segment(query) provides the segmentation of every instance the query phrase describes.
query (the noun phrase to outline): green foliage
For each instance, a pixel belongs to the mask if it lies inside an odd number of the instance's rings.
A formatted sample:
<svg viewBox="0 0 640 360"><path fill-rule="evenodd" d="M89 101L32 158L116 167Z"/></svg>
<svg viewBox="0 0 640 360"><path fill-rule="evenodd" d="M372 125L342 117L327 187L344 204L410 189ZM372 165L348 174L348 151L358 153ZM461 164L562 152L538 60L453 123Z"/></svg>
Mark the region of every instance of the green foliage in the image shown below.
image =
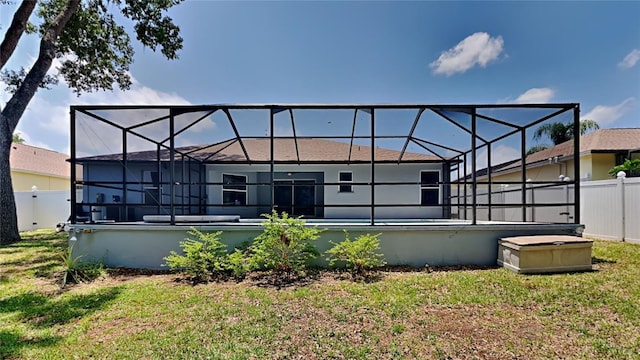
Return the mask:
<svg viewBox="0 0 640 360"><path fill-rule="evenodd" d="M554 122L541 125L534 131L533 138L537 140L544 137L547 137L556 145L567 141L573 139L574 129L573 122L565 123ZM584 119L580 121L580 128L579 130L581 136L592 130L596 130L600 128L599 124L593 120Z"/></svg>
<svg viewBox="0 0 640 360"><path fill-rule="evenodd" d="M62 279L62 286L65 286L70 283L79 283L88 282L106 274L106 272L102 263L93 263L80 261L83 255L73 257L73 246L69 246L65 252L60 255L63 264Z"/></svg>
<svg viewBox="0 0 640 360"><path fill-rule="evenodd" d="M183 272L196 282L209 280L213 275L218 274L227 270L227 255L226 246L220 240L221 231L209 233L204 233L192 227L188 233L192 238L187 238L179 243L184 255L181 255L171 250L170 255L164 258L166 262L164 265L169 267L171 270Z"/></svg>
<svg viewBox="0 0 640 360"><path fill-rule="evenodd" d="M640 158L633 159L626 159L623 164L618 165L614 167L609 171L609 175L616 177L618 172L624 171L628 177L635 177L640 176Z"/></svg>
<svg viewBox="0 0 640 360"><path fill-rule="evenodd" d="M345 240L339 243L330 242L335 245L326 252L330 266L334 266L338 263L343 263L355 274L360 274L367 270L386 265L383 255L379 253L380 247L379 238L380 234L373 235L369 234L359 236L353 241L350 239L347 231L345 231Z"/></svg>
<svg viewBox="0 0 640 360"><path fill-rule="evenodd" d="M247 273L254 269L254 265L250 256L244 251L240 249L235 249L235 251L227 255L226 264L226 269L229 270L236 279L241 279L245 277Z"/></svg>
<svg viewBox="0 0 640 360"><path fill-rule="evenodd" d="M21 137L19 132L17 132L12 135L12 141L13 143L17 143L21 144L24 143L25 140Z"/></svg>
<svg viewBox="0 0 640 360"><path fill-rule="evenodd" d="M321 230L316 227L307 227L304 222L300 217L296 218L290 217L284 211L280 216L275 210L270 214L262 214L267 220L262 223L264 229L262 233L256 238L252 247L253 255L253 261L261 267L287 273L305 271L309 261L321 255L312 242L320 237Z"/></svg>
<svg viewBox="0 0 640 360"><path fill-rule="evenodd" d="M121 0L110 1L98 0L89 0L81 2L66 25L57 42L57 57L61 59L62 66L59 67L59 74L63 76L68 86L78 94L98 90L112 90L114 83L125 91L131 84L129 66L133 61L134 51L130 37L123 25L118 24L119 18L113 15L118 12L132 20L136 37L144 46L154 51L158 48L167 59L176 59L178 51L182 48L183 39L179 36L179 28L165 13L172 7L178 4L181 0L152 1L152 0L139 1ZM57 14L61 12L66 4L59 0L47 0L40 3L37 13L42 22L38 28L39 34L44 34Z"/></svg>

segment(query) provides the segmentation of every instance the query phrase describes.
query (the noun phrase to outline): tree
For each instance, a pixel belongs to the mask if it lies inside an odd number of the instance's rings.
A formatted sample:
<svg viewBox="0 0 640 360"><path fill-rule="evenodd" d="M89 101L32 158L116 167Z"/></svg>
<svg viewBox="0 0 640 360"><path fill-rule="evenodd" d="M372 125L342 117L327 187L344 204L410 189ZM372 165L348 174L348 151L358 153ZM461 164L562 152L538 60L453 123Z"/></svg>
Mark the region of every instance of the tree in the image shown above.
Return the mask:
<svg viewBox="0 0 640 360"><path fill-rule="evenodd" d="M536 141L537 140L543 137L547 137L556 145L567 141L573 139L574 129L573 122L564 124L557 122L542 125L535 130L533 137ZM600 128L597 122L593 120L589 120L585 119L580 121L580 135L584 135L591 130L595 130Z"/></svg>
<svg viewBox="0 0 640 360"><path fill-rule="evenodd" d="M20 133L14 133L12 136L12 141L13 143L17 143L21 144L24 143L25 140L20 136Z"/></svg>
<svg viewBox="0 0 640 360"><path fill-rule="evenodd" d="M132 83L128 72L134 53L130 38L122 25L118 24L112 12L119 11L124 17L133 21L136 37L142 45L155 51L159 49L167 59L177 59L177 53L182 47L182 39L179 34L179 29L165 11L178 4L183 0L46 0L36 1L24 0L17 8L0 46L0 67L2 80L7 84L7 91L12 95L0 112L0 244L7 244L19 240L15 202L10 174L9 154L14 132L27 106L39 88L53 86L61 76L76 94L100 90L112 90L115 84L122 90L127 90ZM21 37L36 34L40 39L39 52L34 64L29 69L7 70L5 66L13 54ZM54 75L47 75L55 58L62 63ZM34 12L38 20L37 24L30 23L29 19ZM7 1L0 0L0 6L6 6Z"/></svg>

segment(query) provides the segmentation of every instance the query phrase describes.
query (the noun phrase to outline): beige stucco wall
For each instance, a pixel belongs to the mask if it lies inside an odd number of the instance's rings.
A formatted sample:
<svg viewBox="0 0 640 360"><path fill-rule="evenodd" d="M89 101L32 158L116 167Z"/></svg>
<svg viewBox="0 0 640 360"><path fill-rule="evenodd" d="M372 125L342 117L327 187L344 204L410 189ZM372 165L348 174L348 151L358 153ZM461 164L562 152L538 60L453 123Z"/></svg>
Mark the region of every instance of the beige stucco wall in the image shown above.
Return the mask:
<svg viewBox="0 0 640 360"><path fill-rule="evenodd" d="M11 173L14 191L31 191L33 186L37 186L39 190L69 190L70 186L69 178L62 178L49 175L22 172L13 170Z"/></svg>
<svg viewBox="0 0 640 360"><path fill-rule="evenodd" d="M589 180L603 180L612 179L609 175L609 170L615 166L615 158L614 154L585 154L580 157L580 178L584 179L586 174L589 174ZM534 181L557 180L560 175L568 176L574 178L573 160L561 162L539 166L527 169L527 178ZM521 181L521 176L519 171L515 171L507 174L495 174L491 177L494 182L499 181Z"/></svg>
<svg viewBox="0 0 640 360"><path fill-rule="evenodd" d="M573 160L543 165L526 169L526 178L535 181L557 181L560 175L568 176L572 178L574 177L574 171ZM504 174L494 174L492 177L492 182L509 181L522 181L520 170ZM581 172L584 173L583 168L584 166L581 158Z"/></svg>
<svg viewBox="0 0 640 360"><path fill-rule="evenodd" d="M587 173L590 180L603 180L612 179L608 172L615 164L615 158L614 154L594 153L596 154L585 154L580 157L580 178L583 179ZM543 165L527 169L526 178L535 181L557 180L560 175L568 176L574 178L574 171L573 160ZM521 175L519 171L503 174L495 174L491 177L493 182L506 181L521 181Z"/></svg>
<svg viewBox="0 0 640 360"><path fill-rule="evenodd" d="M597 154L589 154L592 160L591 169L591 180L605 180L613 178L608 174L609 170L615 166L615 154Z"/></svg>

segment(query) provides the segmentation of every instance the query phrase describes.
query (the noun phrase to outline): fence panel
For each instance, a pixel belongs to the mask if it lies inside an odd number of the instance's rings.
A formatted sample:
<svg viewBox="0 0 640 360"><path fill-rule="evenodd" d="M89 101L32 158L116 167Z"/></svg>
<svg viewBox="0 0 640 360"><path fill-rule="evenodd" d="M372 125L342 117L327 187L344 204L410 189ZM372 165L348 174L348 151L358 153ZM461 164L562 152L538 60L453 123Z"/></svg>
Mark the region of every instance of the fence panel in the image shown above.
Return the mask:
<svg viewBox="0 0 640 360"><path fill-rule="evenodd" d="M70 212L70 192L62 190L59 191L15 192L16 206L19 231L26 231L40 229L54 229L57 223L64 222L68 219Z"/></svg>
<svg viewBox="0 0 640 360"><path fill-rule="evenodd" d="M36 228L33 222L36 222L34 210L34 205L37 200L31 196L33 196L33 192L14 192L15 197L18 222L18 227L19 231L35 230Z"/></svg>
<svg viewBox="0 0 640 360"><path fill-rule="evenodd" d="M624 199L625 233L624 231L625 236L624 240L626 241L640 244L640 178L624 179Z"/></svg>
<svg viewBox="0 0 640 360"><path fill-rule="evenodd" d="M581 182L581 216L580 223L585 225L585 235L612 240L640 243L640 178L619 179ZM498 205L509 203L517 204L522 202L522 193L520 187L511 185L493 189L491 196L491 203L495 206L491 211L493 221L522 221L522 206L504 207ZM562 185L543 187L533 187L529 183L526 198L528 204L545 204L569 202L573 202L574 190L574 185ZM540 206L527 208L527 221L547 223L570 223L574 221L575 206ZM487 189L478 189L477 198L479 202L487 202L488 198ZM489 210L485 208L478 208L477 220L487 220ZM469 189L467 195L467 219L471 218L471 204L473 200ZM464 218L465 211L461 207L459 217ZM460 203L464 202L464 196L460 196ZM455 210L457 202L453 202Z"/></svg>

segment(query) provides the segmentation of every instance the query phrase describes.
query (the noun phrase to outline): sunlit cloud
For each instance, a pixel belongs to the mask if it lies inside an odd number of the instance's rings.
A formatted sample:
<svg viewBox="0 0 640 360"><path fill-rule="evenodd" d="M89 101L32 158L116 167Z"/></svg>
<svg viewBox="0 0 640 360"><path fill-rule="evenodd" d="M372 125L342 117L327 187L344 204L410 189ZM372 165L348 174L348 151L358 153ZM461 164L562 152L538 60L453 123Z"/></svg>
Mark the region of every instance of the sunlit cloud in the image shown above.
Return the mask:
<svg viewBox="0 0 640 360"><path fill-rule="evenodd" d="M513 102L517 104L548 103L552 99L555 94L555 90L548 88L531 88L516 98Z"/></svg>
<svg viewBox="0 0 640 360"><path fill-rule="evenodd" d="M618 67L626 69L634 67L638 62L640 59L640 49L633 49L630 53L626 55L622 61L618 63Z"/></svg>
<svg viewBox="0 0 640 360"><path fill-rule="evenodd" d="M629 97L620 103L616 105L609 106L603 105L599 105L595 106L592 110L585 114L580 118L587 119L596 121L601 127L606 127L620 118L634 106L636 99L633 97Z"/></svg>
<svg viewBox="0 0 640 360"><path fill-rule="evenodd" d="M456 73L463 73L475 66L486 67L489 63L498 59L503 50L504 42L501 36L491 37L487 32L478 32L469 36L450 49L442 53L437 60L433 61L430 66L435 74L443 74L450 76Z"/></svg>

